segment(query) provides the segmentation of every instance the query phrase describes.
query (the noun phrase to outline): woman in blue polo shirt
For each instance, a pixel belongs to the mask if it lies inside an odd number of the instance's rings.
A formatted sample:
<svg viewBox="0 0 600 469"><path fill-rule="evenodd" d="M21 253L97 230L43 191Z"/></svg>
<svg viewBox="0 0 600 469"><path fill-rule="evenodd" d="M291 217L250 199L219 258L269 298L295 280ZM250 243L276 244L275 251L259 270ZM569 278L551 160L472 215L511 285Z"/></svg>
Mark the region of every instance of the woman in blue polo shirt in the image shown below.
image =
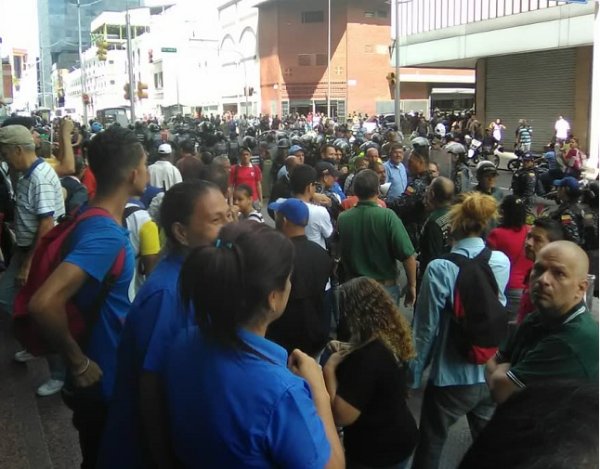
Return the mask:
<svg viewBox="0 0 600 469"><path fill-rule="evenodd" d="M264 225L244 221L223 227L214 246L198 248L185 260L180 280L183 301L193 303L198 329L182 331L170 350L164 373L171 437L176 457L184 467L223 468L260 468L271 467L304 468L343 467L344 457L334 425L329 398L320 368L312 358L297 349L288 358L286 350L264 338L268 325L283 314L290 292L290 277L293 261L293 245L284 235Z"/></svg>
<svg viewBox="0 0 600 469"><path fill-rule="evenodd" d="M186 314L179 300L178 287L179 273L185 257L191 249L214 242L219 230L229 219L229 208L222 194L213 183L197 180L175 184L165 195L161 207L160 224L167 238L166 253L139 291L129 312L119 346L117 374L114 397L110 407L97 468L139 468L153 466L168 467L168 433L163 425L154 423L160 420L161 400L161 391L157 373L162 367L167 348L180 329L193 325L193 316Z"/></svg>

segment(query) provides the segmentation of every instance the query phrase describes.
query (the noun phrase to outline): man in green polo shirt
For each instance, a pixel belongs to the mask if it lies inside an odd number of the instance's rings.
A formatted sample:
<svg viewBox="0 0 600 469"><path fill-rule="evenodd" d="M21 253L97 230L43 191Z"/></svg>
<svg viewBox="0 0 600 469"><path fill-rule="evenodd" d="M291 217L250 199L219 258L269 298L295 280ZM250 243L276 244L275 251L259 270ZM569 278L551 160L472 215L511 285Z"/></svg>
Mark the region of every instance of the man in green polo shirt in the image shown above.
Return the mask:
<svg viewBox="0 0 600 469"><path fill-rule="evenodd" d="M580 380L598 382L598 351L599 339L598 326L585 306L584 297L587 287L588 257L580 247L569 241L557 241L547 245L539 252L530 276L530 294L537 311L529 315L493 358L486 364L486 380L496 402L504 402L510 395L532 383L550 380Z"/></svg>
<svg viewBox="0 0 600 469"><path fill-rule="evenodd" d="M403 223L392 210L378 206L379 180L378 176L373 170L363 170L356 175L353 182L355 195L359 198L359 202L353 209L343 212L339 217L337 225L340 239L341 259L346 279L365 276L380 282L389 292L396 304L399 304L400 289L396 282L397 275L396 260L402 261L408 280L408 286L405 297L405 306L413 306L416 296L416 260L415 251Z"/></svg>

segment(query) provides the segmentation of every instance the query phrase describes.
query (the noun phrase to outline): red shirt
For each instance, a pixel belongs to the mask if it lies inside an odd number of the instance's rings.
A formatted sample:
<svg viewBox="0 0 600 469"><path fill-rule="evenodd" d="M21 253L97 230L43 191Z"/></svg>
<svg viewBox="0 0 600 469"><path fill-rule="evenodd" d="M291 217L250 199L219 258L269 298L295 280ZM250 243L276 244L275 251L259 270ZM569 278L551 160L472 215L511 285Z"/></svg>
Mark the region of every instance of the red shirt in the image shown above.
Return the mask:
<svg viewBox="0 0 600 469"><path fill-rule="evenodd" d="M341 205L343 210L347 210L355 207L359 201L359 198L356 196L348 196L346 199L341 202ZM386 204L383 200L379 199L378 198L377 203L378 205L383 208L387 208Z"/></svg>
<svg viewBox="0 0 600 469"><path fill-rule="evenodd" d="M85 170L81 179L81 183L87 188L89 201L95 197L96 193L97 185L95 177L88 166Z"/></svg>
<svg viewBox="0 0 600 469"><path fill-rule="evenodd" d="M253 193L252 197L254 201L258 200L258 187L262 180L262 174L260 168L255 165L247 166L235 165L231 167L229 179L229 183L234 189L241 184L245 184L252 188Z"/></svg>
<svg viewBox="0 0 600 469"><path fill-rule="evenodd" d="M487 244L491 249L498 250L506 254L510 261L510 276L507 288L512 289L522 289L527 275L529 271L533 266L533 262L526 257L524 250L525 241L529 229L527 225L523 225L523 227L517 229L513 228L499 227L492 230L489 234L487 240Z"/></svg>

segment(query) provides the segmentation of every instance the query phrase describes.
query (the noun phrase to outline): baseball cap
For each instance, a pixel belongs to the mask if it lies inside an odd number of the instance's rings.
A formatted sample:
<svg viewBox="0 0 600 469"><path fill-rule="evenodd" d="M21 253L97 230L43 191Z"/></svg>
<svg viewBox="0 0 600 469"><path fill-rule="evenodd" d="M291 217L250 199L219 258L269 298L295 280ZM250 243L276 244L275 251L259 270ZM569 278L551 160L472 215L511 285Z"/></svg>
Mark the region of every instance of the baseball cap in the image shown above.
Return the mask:
<svg viewBox="0 0 600 469"><path fill-rule="evenodd" d="M161 154L168 154L172 153L172 148L170 144L166 143L162 144L158 147L158 153Z"/></svg>
<svg viewBox="0 0 600 469"><path fill-rule="evenodd" d="M302 147L299 145L293 145L288 151L288 155L294 155L299 151L304 151Z"/></svg>
<svg viewBox="0 0 600 469"><path fill-rule="evenodd" d="M567 176L562 179L553 181L553 186L558 187L566 187L571 190L580 190L580 186L578 180L573 177L569 176Z"/></svg>
<svg viewBox="0 0 600 469"><path fill-rule="evenodd" d="M10 125L0 128L0 144L17 145L23 145L34 144L33 137L30 130L26 127L21 125Z"/></svg>
<svg viewBox="0 0 600 469"><path fill-rule="evenodd" d="M288 220L292 223L299 226L305 226L308 224L309 212L307 205L301 200L293 198L281 199L268 205L268 208L276 212L280 213Z"/></svg>
<svg viewBox="0 0 600 469"><path fill-rule="evenodd" d="M315 166L315 168L319 177L321 176L330 175L336 177L340 176L338 171L332 163L325 161L319 161Z"/></svg>

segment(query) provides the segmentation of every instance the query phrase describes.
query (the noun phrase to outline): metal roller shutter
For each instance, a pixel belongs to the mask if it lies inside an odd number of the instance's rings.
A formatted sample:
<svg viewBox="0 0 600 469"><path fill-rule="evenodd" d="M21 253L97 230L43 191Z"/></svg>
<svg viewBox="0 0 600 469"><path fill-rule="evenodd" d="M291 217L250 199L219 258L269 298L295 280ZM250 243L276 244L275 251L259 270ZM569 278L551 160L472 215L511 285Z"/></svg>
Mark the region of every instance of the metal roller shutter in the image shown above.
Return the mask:
<svg viewBox="0 0 600 469"><path fill-rule="evenodd" d="M554 134L554 125L559 115L563 115L565 119L572 123L574 115L575 76L576 70L575 49L556 50L488 58L486 64L486 127L493 119L500 118L506 127L504 134L504 143L508 149L512 149L514 134L520 118L528 120L533 130L532 151L541 152L544 145L548 143Z"/></svg>

